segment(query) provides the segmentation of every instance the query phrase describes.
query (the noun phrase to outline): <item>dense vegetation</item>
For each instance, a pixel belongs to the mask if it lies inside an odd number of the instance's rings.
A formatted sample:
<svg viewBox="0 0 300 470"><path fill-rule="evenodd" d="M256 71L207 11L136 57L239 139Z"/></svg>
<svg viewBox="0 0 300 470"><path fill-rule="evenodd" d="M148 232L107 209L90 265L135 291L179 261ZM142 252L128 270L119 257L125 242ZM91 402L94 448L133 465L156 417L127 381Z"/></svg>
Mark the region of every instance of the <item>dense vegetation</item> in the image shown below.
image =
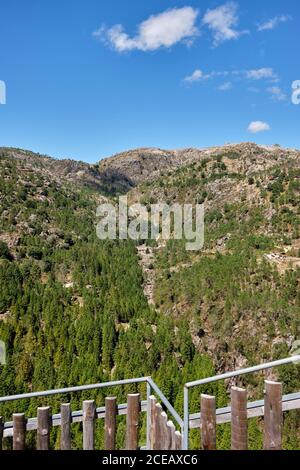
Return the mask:
<svg viewBox="0 0 300 470"><path fill-rule="evenodd" d="M8 363L0 368L0 395L4 395L132 377L151 375L178 410L182 410L182 383L209 375L244 360L249 364L264 359L281 357L289 354L290 338L297 338L299 331L300 269L287 269L281 273L263 257L280 244L294 250L294 243L299 237L299 173L294 170L284 172L274 169L271 182L266 183L263 174L249 180L228 171L221 158L174 172L150 185L143 185L141 198L146 202L157 197L157 189L173 199L173 187L179 188L178 196L183 197L187 192L211 203L207 216L205 249L203 253L189 254L184 250L184 243L172 241L156 252L155 269L157 280L155 291L156 308L149 306L142 289L144 273L139 265L135 244L130 241L99 241L95 232L95 209L100 197L98 188L76 186L72 181L55 178L47 171L38 171L26 161L9 158L4 153L1 157L0 202L0 339L6 343ZM263 204L250 203L246 200L215 204L208 185L224 178L256 188ZM62 401L71 399L72 409L80 409L85 394L76 394L71 397L59 397L1 405L1 413L7 421L16 409L26 411L26 416L35 416L37 403L50 403L55 413ZM298 448L297 433L299 415L295 412L288 415L285 425L287 429L285 447ZM288 367L281 371L287 392L296 390L300 384L296 368ZM228 396L224 383L219 383L201 390L216 395L218 407L228 404ZM91 394L99 406L103 405L104 396L108 393L116 394L120 402L124 401L126 393L135 386ZM252 448L261 448L260 422L250 422L250 439ZM242 383L247 384L253 397L262 397L262 379L245 378ZM218 429L219 446L229 448L230 437L228 425ZM81 444L80 425L73 427L73 446L79 448ZM197 412L199 405L199 389L191 393L191 410ZM267 222L264 211L264 201L276 209ZM97 446L101 447L103 436L102 423L97 423ZM123 446L124 420L120 418L118 445ZM52 447L58 447L59 434L56 428L52 433ZM198 445L198 432L192 434L192 445ZM34 446L34 436L29 436L28 444ZM144 386L138 388L145 395Z"/></svg>

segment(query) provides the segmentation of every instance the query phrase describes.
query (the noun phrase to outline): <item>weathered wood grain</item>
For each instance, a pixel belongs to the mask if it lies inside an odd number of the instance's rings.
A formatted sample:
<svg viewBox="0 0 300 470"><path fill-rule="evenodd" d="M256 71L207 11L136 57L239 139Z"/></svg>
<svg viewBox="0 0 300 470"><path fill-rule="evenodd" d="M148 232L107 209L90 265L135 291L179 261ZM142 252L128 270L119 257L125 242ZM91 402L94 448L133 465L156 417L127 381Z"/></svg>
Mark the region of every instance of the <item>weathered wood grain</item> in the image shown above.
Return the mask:
<svg viewBox="0 0 300 470"><path fill-rule="evenodd" d="M117 412L117 404L116 397L107 397L105 400L105 450L115 450L116 442L116 432L117 426L116 422Z"/></svg>
<svg viewBox="0 0 300 470"><path fill-rule="evenodd" d="M247 394L246 390L232 386L231 391L231 450L248 450L248 437L247 414Z"/></svg>
<svg viewBox="0 0 300 470"><path fill-rule="evenodd" d="M282 433L283 423L282 400L282 384L277 382L265 381L264 420L264 450L282 450Z"/></svg>
<svg viewBox="0 0 300 470"><path fill-rule="evenodd" d="M216 404L215 397L206 395L201 395L201 444L203 450L216 450Z"/></svg>

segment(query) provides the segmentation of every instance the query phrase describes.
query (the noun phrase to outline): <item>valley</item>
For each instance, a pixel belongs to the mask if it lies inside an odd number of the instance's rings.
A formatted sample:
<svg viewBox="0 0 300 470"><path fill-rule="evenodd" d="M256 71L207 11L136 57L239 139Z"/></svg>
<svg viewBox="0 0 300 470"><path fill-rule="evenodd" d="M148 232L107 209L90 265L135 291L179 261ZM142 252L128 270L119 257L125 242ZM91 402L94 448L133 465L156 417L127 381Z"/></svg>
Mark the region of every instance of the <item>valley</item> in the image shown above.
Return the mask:
<svg viewBox="0 0 300 470"><path fill-rule="evenodd" d="M0 337L7 345L7 365L0 370L2 395L87 383L151 375L178 410L182 408L182 386L184 382L222 371L289 355L300 336L300 151L244 143L208 149L163 150L155 149L138 149L120 154L91 165L70 160L57 160L20 149L0 148ZM186 252L184 240L100 241L96 235L96 206L102 202L116 203L119 194L126 194L130 203L138 202L147 206L157 202L205 204L205 246L200 252ZM285 447L298 446L299 412L292 412L284 423L290 430ZM287 366L278 373L286 385L286 393L300 386L297 369ZM228 399L226 387L219 384L208 387L203 391L217 395L218 406L226 406ZM244 377L241 384L247 385L254 399L262 394L262 380ZM253 421L251 432L253 449L261 446L260 421ZM228 435L225 425L218 438L222 446L228 445ZM199 396L191 394L191 408L197 410ZM12 412L8 403L0 412L6 417ZM79 434L74 433L74 445L79 445ZM58 436L53 432L53 447L57 444ZM122 446L122 426L117 445ZM53 400L53 409L59 404Z"/></svg>

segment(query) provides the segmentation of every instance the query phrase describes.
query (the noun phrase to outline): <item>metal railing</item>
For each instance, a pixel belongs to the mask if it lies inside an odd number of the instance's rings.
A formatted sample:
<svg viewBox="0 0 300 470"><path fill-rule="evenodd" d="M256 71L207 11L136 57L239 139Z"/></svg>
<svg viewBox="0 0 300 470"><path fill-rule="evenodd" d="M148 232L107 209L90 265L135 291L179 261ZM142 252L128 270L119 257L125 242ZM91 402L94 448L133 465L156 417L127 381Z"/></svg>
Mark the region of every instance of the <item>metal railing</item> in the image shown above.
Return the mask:
<svg viewBox="0 0 300 470"><path fill-rule="evenodd" d="M0 403L25 399L57 395L62 394L94 390L124 385L144 383L146 384L147 394L147 400L141 402L141 411L147 411L147 449L149 449L150 441L150 407L151 405L150 398L153 392L157 395L165 407L172 416L183 433L183 420L176 411L162 392L152 379L151 377L141 377L139 378L129 379L85 385L63 388L37 392L32 392L21 394L12 395L0 397ZM72 413L75 422L81 420L84 411L80 410ZM6 436L11 435L12 429L12 422L6 423L4 428ZM97 408L96 413L98 417L104 417L105 408L101 407L102 408ZM59 425L61 418L60 414L53 414L54 424ZM28 430L32 429L35 424L35 418L28 419ZM121 412L127 407L124 403L118 406Z"/></svg>
<svg viewBox="0 0 300 470"><path fill-rule="evenodd" d="M262 364L255 366L234 371L195 381L189 382L184 385L184 416L183 449L188 451L189 443L190 416L189 411L189 389L194 388L192 387L200 386L227 379L261 371L274 368L280 366L293 363L293 364L300 363L300 355L287 358L267 363Z"/></svg>

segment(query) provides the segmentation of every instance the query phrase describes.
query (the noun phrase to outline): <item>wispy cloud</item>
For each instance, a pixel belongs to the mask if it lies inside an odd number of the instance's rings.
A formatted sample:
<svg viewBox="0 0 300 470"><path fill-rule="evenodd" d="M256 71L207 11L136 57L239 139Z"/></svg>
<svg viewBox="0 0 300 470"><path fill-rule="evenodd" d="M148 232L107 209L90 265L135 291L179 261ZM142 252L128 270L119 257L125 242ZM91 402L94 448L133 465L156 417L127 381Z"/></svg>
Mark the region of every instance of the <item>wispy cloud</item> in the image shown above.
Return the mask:
<svg viewBox="0 0 300 470"><path fill-rule="evenodd" d="M227 77L230 73L231 72L223 71L216 71L204 72L200 69L196 69L191 75L186 76L183 80L185 82L190 83L202 81L220 77Z"/></svg>
<svg viewBox="0 0 300 470"><path fill-rule="evenodd" d="M248 127L248 131L255 134L256 133L264 132L266 131L270 131L271 129L270 125L266 122L260 121L254 121L250 123Z"/></svg>
<svg viewBox="0 0 300 470"><path fill-rule="evenodd" d="M258 25L257 28L258 31L263 31L272 30L274 29L282 23L285 23L293 19L292 18L290 15L279 15L270 19L265 22Z"/></svg>
<svg viewBox="0 0 300 470"><path fill-rule="evenodd" d="M238 25L239 21L238 10L238 4L235 2L229 2L216 8L207 10L203 18L202 23L206 26L212 31L213 35L213 41L215 46L217 46L221 43L225 41L236 39L247 32L236 29Z"/></svg>
<svg viewBox="0 0 300 470"><path fill-rule="evenodd" d="M6 85L4 81L0 80L0 105L2 105L6 104Z"/></svg>
<svg viewBox="0 0 300 470"><path fill-rule="evenodd" d="M262 68L247 70L238 70L238 69L227 71L213 71L205 72L199 68L195 70L192 74L185 77L184 80L186 82L194 82L206 80L211 79L222 78L220 77L227 78L227 80L225 83L221 84L219 88L221 91L225 91L232 87L232 81L242 80L245 79L253 81L257 81L264 80L271 83L279 82L279 77L272 68L264 67L266 68ZM275 86L271 88L274 90L277 88Z"/></svg>
<svg viewBox="0 0 300 470"><path fill-rule="evenodd" d="M199 81L202 79L208 77L203 74L203 73L200 69L196 69L191 75L189 75L184 78L184 82L191 83Z"/></svg>
<svg viewBox="0 0 300 470"><path fill-rule="evenodd" d="M162 48L168 48L180 42L184 42L189 46L199 32L196 26L196 21L198 14L198 10L191 7L184 7L182 8L176 8L168 10L157 15L153 15L138 25L138 32L135 36L131 37L125 32L123 26L118 24L110 28L103 26L93 33L94 36L109 43L113 48L119 52L132 51L130 50L153 51Z"/></svg>
<svg viewBox="0 0 300 470"><path fill-rule="evenodd" d="M226 92L226 91L230 91L233 87L233 86L232 82L228 81L229 82L226 82L222 84L218 87L218 90Z"/></svg>
<svg viewBox="0 0 300 470"><path fill-rule="evenodd" d="M264 67L266 68L254 69L246 71L246 78L253 80L257 80L268 79L274 81L278 81L278 77L277 75L272 68L270 68Z"/></svg>
<svg viewBox="0 0 300 470"><path fill-rule="evenodd" d="M287 100L287 96L280 87L276 86L274 86L267 89L267 90L271 95L273 100L276 101L282 102Z"/></svg>

